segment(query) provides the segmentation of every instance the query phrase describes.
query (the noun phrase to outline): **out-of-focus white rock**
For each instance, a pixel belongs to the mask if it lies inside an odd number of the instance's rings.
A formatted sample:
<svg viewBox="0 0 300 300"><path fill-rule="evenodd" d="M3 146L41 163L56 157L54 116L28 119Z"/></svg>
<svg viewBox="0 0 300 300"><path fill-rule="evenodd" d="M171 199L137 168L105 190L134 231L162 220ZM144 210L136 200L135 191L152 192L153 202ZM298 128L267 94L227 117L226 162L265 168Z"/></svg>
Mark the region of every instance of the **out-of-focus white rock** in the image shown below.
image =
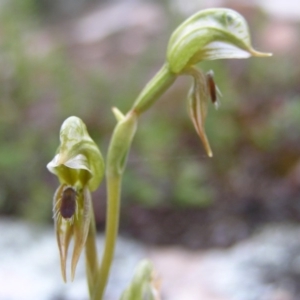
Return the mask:
<svg viewBox="0 0 300 300"><path fill-rule="evenodd" d="M166 299L179 300L197 300L201 299L206 300L293 300L300 299L299 289L300 284L298 279L300 275L300 226L288 224L272 224L264 227L252 237L228 249L213 249L204 252L190 251L180 248L156 248L150 251L149 255L162 279L162 291Z"/></svg>
<svg viewBox="0 0 300 300"><path fill-rule="evenodd" d="M291 20L298 21L300 17L300 1L290 0L285 1L279 0L254 0L250 1L246 0L206 0L198 1L188 0L184 1L180 0L170 0L169 2L172 9L183 14L184 15L188 16L192 14L201 9L219 7L237 6L244 7L258 7L264 10L266 13L275 18Z"/></svg>
<svg viewBox="0 0 300 300"><path fill-rule="evenodd" d="M37 227L20 221L4 219L0 219L0 300L53 300L57 299L64 300L81 300L88 299L88 294L85 276L84 259L83 254L78 265L74 282L63 283L60 270L59 256L54 233L54 229L50 228ZM122 291L131 279L135 267L140 259L144 258L145 250L140 244L120 238L118 241L115 260L107 290L107 300L118 299ZM101 251L103 243L103 237L99 236L97 241L99 252Z"/></svg>
<svg viewBox="0 0 300 300"><path fill-rule="evenodd" d="M106 294L105 300L118 300L121 293L131 280L135 267L141 259L148 258L153 262L161 283L162 300L292 300L299 299L300 284L298 279L300 275L300 225L271 224L265 227L248 239L228 249L213 249L205 251L191 251L178 247L146 247L134 241L119 238L113 267ZM54 230L50 228L36 227L20 221L0 219L0 300L88 300L88 294L84 266L84 256L82 256L78 266L75 279L73 283L64 284L61 277L58 251L54 235ZM98 250L102 249L103 237L99 236L98 241Z"/></svg>

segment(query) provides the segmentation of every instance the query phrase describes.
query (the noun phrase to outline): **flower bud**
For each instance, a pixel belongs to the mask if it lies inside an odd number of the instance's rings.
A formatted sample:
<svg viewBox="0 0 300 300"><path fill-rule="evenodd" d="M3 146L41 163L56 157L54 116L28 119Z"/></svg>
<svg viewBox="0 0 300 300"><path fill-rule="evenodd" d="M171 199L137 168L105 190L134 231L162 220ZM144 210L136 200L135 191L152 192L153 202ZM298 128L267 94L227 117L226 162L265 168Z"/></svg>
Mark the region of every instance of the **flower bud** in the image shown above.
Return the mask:
<svg viewBox="0 0 300 300"><path fill-rule="evenodd" d="M160 288L160 283L156 276L153 266L151 262L147 260L142 260L138 265L135 271L135 273L132 281L125 291L123 293L120 300L132 300L136 299L141 300L160 300L159 292Z"/></svg>
<svg viewBox="0 0 300 300"><path fill-rule="evenodd" d="M135 112L131 111L124 116L120 115L115 108L114 113L119 120L115 129L113 135L108 152L107 161L107 176L119 176L123 172L125 165L127 157L128 152L137 127L137 116Z"/></svg>

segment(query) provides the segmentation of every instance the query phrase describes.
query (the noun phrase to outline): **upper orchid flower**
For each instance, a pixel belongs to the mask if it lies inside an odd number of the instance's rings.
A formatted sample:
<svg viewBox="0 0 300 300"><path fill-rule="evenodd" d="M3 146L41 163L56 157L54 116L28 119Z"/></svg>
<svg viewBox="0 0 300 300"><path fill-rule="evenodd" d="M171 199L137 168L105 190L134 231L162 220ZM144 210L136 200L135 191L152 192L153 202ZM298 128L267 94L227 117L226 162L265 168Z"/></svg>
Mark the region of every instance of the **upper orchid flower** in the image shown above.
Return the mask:
<svg viewBox="0 0 300 300"><path fill-rule="evenodd" d="M167 64L170 71L177 75L186 74L193 76L193 84L188 96L189 108L189 113L195 128L203 143L209 157L213 155L206 135L204 126L207 112L207 106L209 97L214 104L218 104L217 97L220 93L214 82L212 71L205 75L194 67L196 63L206 60L241 58L247 58L251 56L266 57L273 55L257 51L252 47L248 27L244 18L236 12L230 9L218 8L203 10L190 17L177 28L172 35L169 41L167 52Z"/></svg>
<svg viewBox="0 0 300 300"><path fill-rule="evenodd" d="M65 282L66 280L66 264L68 248L73 235L74 239L74 247L71 265L71 277L73 281L77 263L82 250L85 244L89 229L91 215L93 212L90 192L96 190L102 179L104 172L104 164L102 156L98 148L88 133L85 125L82 120L76 117L70 117L64 121L61 127L60 134L60 145L54 158L47 166L49 171L58 176L60 184L54 196L53 206L56 235L60 254L62 275Z"/></svg>

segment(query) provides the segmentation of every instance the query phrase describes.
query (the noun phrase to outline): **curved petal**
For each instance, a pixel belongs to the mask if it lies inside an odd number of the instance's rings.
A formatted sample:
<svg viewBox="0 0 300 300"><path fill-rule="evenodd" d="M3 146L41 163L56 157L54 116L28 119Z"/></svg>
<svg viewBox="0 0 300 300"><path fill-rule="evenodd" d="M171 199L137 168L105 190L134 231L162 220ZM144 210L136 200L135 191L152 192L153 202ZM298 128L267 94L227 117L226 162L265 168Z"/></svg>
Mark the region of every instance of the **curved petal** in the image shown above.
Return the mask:
<svg viewBox="0 0 300 300"><path fill-rule="evenodd" d="M269 56L272 54L259 52L253 49L250 38L249 30L245 19L239 14L231 9L219 8L203 10L190 17L177 28L172 35L169 42L167 52L167 58L171 71L177 74L181 72L185 68L195 64L203 60L221 59L228 58L246 58L250 56Z"/></svg>

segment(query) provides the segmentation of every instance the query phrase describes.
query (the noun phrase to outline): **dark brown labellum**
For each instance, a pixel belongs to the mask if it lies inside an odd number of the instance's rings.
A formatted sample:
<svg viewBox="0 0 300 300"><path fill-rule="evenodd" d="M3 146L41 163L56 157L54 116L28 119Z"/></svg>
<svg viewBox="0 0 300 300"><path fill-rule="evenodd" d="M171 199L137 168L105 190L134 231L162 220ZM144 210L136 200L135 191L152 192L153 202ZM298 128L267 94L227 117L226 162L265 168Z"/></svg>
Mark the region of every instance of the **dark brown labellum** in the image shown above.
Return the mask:
<svg viewBox="0 0 300 300"><path fill-rule="evenodd" d="M217 90L213 77L213 73L214 72L210 71L206 74L208 88L212 103L215 104L217 100Z"/></svg>
<svg viewBox="0 0 300 300"><path fill-rule="evenodd" d="M69 188L64 189L63 193L62 193L60 209L60 213L63 218L68 219L72 218L74 216L76 209L76 200L77 194L75 190L71 187L67 187Z"/></svg>

